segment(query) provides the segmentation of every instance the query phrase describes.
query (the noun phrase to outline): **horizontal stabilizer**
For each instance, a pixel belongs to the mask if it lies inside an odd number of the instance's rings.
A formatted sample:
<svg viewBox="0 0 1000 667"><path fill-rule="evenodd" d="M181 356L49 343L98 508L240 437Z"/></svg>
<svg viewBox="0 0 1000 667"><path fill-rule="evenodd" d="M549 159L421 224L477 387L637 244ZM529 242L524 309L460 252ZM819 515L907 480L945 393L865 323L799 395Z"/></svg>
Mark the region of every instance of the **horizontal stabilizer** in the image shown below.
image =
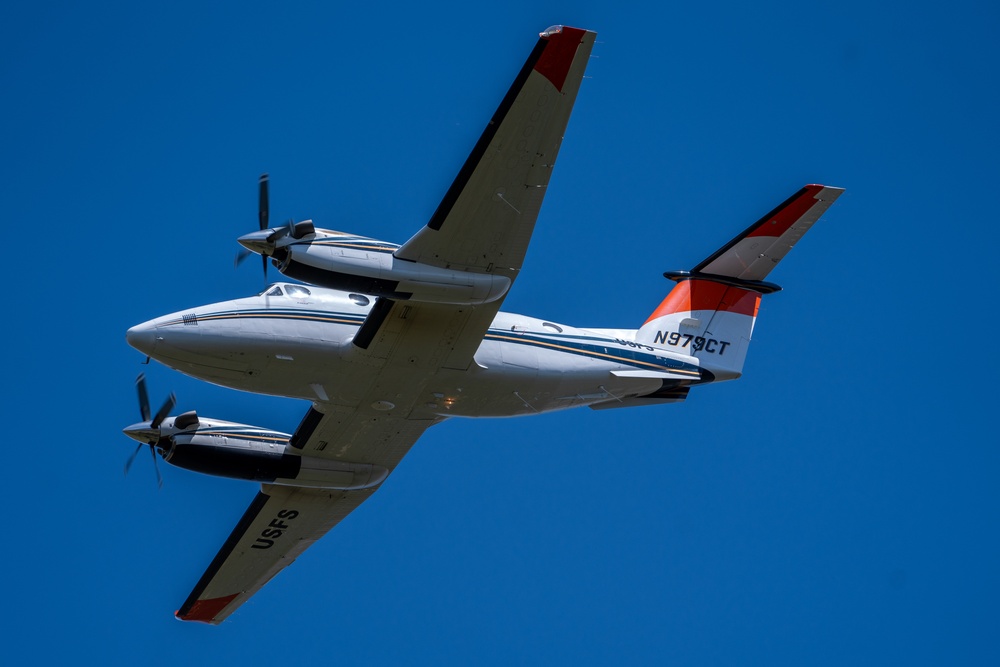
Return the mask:
<svg viewBox="0 0 1000 667"><path fill-rule="evenodd" d="M817 185L807 185L694 268L691 273L735 278L744 281L761 281L834 202L844 190L840 188Z"/></svg>

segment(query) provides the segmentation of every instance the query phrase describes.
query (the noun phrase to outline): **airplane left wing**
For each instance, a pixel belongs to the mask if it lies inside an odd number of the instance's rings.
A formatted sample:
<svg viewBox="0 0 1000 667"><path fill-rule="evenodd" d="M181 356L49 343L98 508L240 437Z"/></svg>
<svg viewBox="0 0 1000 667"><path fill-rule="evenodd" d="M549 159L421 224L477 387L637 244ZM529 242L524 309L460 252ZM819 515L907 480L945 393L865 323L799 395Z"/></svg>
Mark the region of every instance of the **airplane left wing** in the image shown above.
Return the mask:
<svg viewBox="0 0 1000 667"><path fill-rule="evenodd" d="M514 281L521 267L597 33L555 25L544 32L427 225L393 253L396 258L449 269L504 276ZM448 322L447 326L434 325L427 330L443 330L446 338L432 344L437 350L447 349L437 366L462 370L467 368L503 301L503 296L492 301L472 306L403 302L381 299L354 341L361 347L389 348L394 337L383 332L383 325L395 321L397 327L405 326L402 320L419 318L431 322ZM419 327L409 326L411 333Z"/></svg>
<svg viewBox="0 0 1000 667"><path fill-rule="evenodd" d="M596 36L594 32L566 26L554 26L540 34L540 39L427 225L394 253L397 258L448 268L508 276L512 281L521 267Z"/></svg>
<svg viewBox="0 0 1000 667"><path fill-rule="evenodd" d="M278 573L371 495L375 490L343 491L309 489L264 484L261 489L188 598L175 615L180 620L219 624Z"/></svg>

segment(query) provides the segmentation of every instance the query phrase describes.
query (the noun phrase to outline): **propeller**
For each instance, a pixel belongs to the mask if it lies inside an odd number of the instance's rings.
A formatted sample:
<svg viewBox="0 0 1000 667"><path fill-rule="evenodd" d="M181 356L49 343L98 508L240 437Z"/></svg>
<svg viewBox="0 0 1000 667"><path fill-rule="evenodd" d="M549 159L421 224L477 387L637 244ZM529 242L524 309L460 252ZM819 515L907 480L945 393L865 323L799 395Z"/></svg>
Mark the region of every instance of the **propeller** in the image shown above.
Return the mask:
<svg viewBox="0 0 1000 667"><path fill-rule="evenodd" d="M274 260L276 267L287 258L287 251L283 248L277 248L275 244L279 240L287 236L295 239L301 239L306 235L315 233L315 225L309 220L297 222L290 218L284 226L274 229L268 229L269 213L269 174L262 174L259 183L259 230L240 237L237 241L245 247L236 254L234 265L239 266L252 252L261 254L265 283L267 278L268 257Z"/></svg>
<svg viewBox="0 0 1000 667"><path fill-rule="evenodd" d="M259 230L263 231L268 229L269 214L269 175L266 172L259 177L258 217L259 219ZM237 252L234 264L237 267L252 253L247 247ZM262 265L265 283L267 279L267 257L262 254Z"/></svg>
<svg viewBox="0 0 1000 667"><path fill-rule="evenodd" d="M157 478L158 487L162 487L163 481L155 454L155 448L160 440L159 427L176 404L176 398L173 392L169 395L154 417L150 419L151 412L144 374L140 374L136 381L140 412L142 422L125 429L125 433L140 442L127 461L124 467L124 474L127 475L133 463L144 444L149 446Z"/></svg>

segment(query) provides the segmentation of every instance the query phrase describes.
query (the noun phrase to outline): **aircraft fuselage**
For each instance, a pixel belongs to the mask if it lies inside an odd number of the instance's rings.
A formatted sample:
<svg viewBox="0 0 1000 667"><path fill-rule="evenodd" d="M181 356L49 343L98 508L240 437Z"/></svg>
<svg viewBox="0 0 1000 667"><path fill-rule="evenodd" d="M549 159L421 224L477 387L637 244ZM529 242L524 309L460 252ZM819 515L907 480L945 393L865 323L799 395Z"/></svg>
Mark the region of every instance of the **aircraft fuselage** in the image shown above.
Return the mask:
<svg viewBox="0 0 1000 667"><path fill-rule="evenodd" d="M371 357L351 343L372 306L366 296L311 286L282 285L281 294L270 295L274 287L257 296L210 304L163 316L131 328L127 335L130 344L163 364L194 377L223 386L256 393L351 405L374 371ZM665 385L664 374L673 374L672 386L707 381L694 358L634 342L634 331L586 330L500 311L467 370L441 368L428 377L422 374L416 359L414 381L424 385L387 388L385 401L375 409L415 411L427 416L500 417L539 413L585 405L622 401L659 390Z"/></svg>

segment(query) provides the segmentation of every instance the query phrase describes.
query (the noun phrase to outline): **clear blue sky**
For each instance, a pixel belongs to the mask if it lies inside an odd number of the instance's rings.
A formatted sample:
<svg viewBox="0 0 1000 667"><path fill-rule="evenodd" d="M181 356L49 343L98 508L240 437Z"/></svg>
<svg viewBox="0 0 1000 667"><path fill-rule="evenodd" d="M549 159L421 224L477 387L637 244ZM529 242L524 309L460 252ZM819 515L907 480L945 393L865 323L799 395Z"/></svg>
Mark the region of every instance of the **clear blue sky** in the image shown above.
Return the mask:
<svg viewBox="0 0 1000 667"><path fill-rule="evenodd" d="M6 542L0 627L6 657L35 662L145 664L469 664L997 664L1000 620L1000 452L995 427L998 132L998 9L991 3L614 3L511 0L500 5L341 3L30 3L6 7L0 27L0 190L8 253L4 421ZM162 466L166 485L158 492L148 457L121 476L133 444L119 430L138 419L133 379L145 366L123 338L126 327L167 312L256 292L263 285L255 262L234 271L235 237L256 228L256 176L271 172L272 220L311 218L326 227L402 242L426 222L542 29L555 22L595 29L598 40L523 272L504 309L582 326L638 327L670 287L661 272L689 268L806 182L845 186L848 191L770 277L786 290L765 299L742 380L695 390L683 405L595 413L586 409L522 420L452 421L429 431L378 494L218 628L178 623L172 617L253 496L255 487ZM300 402L238 394L153 365L146 369L154 404L173 389L183 410L291 431L307 407Z"/></svg>

